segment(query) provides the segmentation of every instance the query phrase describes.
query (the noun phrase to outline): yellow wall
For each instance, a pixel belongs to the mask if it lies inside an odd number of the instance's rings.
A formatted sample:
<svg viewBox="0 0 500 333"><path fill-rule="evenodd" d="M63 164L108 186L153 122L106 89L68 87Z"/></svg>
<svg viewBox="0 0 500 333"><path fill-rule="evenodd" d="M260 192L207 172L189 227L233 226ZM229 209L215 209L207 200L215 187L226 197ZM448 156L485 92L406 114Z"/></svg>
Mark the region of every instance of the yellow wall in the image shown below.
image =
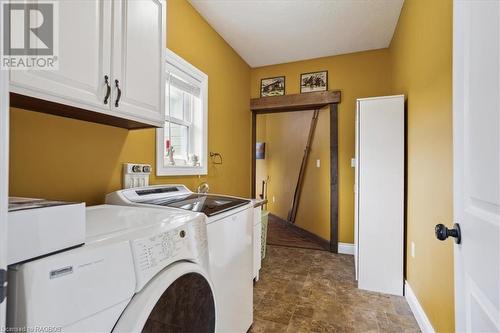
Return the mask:
<svg viewBox="0 0 500 333"><path fill-rule="evenodd" d="M259 97L260 78L286 75L286 94L299 93L299 78L301 73L322 70L328 70L328 85L330 90L340 89L342 93L342 101L339 105L339 242L353 243L354 201L353 187L354 183L354 171L350 166L350 160L354 155L355 98L390 94L390 61L388 49L379 50L342 55L256 68L251 69L251 97ZM319 193L314 190L310 185L315 183L314 177L321 177L320 184L329 184L329 173L323 171L327 170L327 161L329 157L329 143L319 151L322 163L319 174L308 175L309 183L306 178L301 201L303 205L311 204L312 200L320 197ZM322 237L329 239L329 203L325 202L318 210L311 211L308 217L303 216L304 222L303 226L309 231L321 233ZM329 115L323 110L317 127L328 126ZM299 125L307 132L309 120L306 124ZM309 172L317 171L313 165ZM299 211L298 219L302 217ZM271 131L268 126L267 132ZM323 136L321 140L326 140ZM328 232L324 231L328 228Z"/></svg>
<svg viewBox="0 0 500 333"><path fill-rule="evenodd" d="M286 221L291 206L309 131L313 111L262 115L257 116L257 137L266 143L266 160L257 160L257 188L260 192L261 178L269 177L268 196L269 202L267 208L270 212ZM325 239L330 239L329 210L323 207L329 207L330 193L330 183L324 179L329 179L330 166L329 143L329 109L320 110L318 121L313 140L304 178L303 191L299 204L296 220L297 225L310 231ZM316 159L320 159L320 168L316 167ZM264 127L266 133L260 133Z"/></svg>
<svg viewBox="0 0 500 333"><path fill-rule="evenodd" d="M454 332L453 259L452 242L440 242L435 239L433 232L434 225L438 223L451 224L453 220L452 211L452 34L452 0L406 0L390 48L392 68L392 93L405 93L408 101L408 162L407 253L410 253L410 243L415 241L416 251L415 259L407 254L407 279L437 332Z"/></svg>
<svg viewBox="0 0 500 333"><path fill-rule="evenodd" d="M266 135L265 139L267 152L266 153L266 170L269 177L268 197L269 201L268 206L269 211L279 217L286 220L290 209L299 172L303 153L307 138L307 134L306 127L309 122L312 115L312 111L302 112L285 113L266 115ZM273 203L273 196L275 200Z"/></svg>
<svg viewBox="0 0 500 333"><path fill-rule="evenodd" d="M389 49L329 57L252 69L241 59L185 0L170 0L168 4L168 47L209 75L209 150L223 153L224 165L216 166L210 165L208 177L152 177L152 183L185 183L193 188L202 180L208 180L214 192L250 196L250 114L248 110L248 96L259 97L260 78L285 75L287 94L298 93L300 73L327 69L329 73L329 89L342 89L342 102L339 106L339 181L340 189L339 212L339 241L353 243L353 191L354 174L349 161L354 154L355 98L404 92L408 98L408 246L412 240L416 245L416 258L407 257L407 278L436 330L442 332L453 331L453 259L451 242L437 242L433 235L433 226L438 222L452 223L451 52L452 0L406 0L393 41ZM10 194L87 202L91 204L101 203L105 194L121 187L121 162L142 162L154 164L155 148L155 130L132 131L59 117L11 109ZM314 147L323 162L319 172L314 167L308 167L301 205L312 205L314 200L325 195L311 188L318 180L327 184L329 180L326 171L329 152L315 141ZM302 226L327 238L324 229L329 222L329 205L325 204L306 218L299 207L298 219ZM326 112L322 110L318 130L328 125Z"/></svg>
<svg viewBox="0 0 500 333"><path fill-rule="evenodd" d="M66 200L85 201L89 204L102 203L105 193L121 188L121 163L126 162L141 162L155 165L155 129L130 131L102 125L20 110L11 109L10 195L41 197ZM209 150L219 152L223 155L224 165L209 165L209 177L152 177L151 183L184 183L194 189L202 180L207 180L214 192L250 196L251 152L251 118L249 110L250 68L185 0L168 1L168 47L204 72L209 75Z"/></svg>
<svg viewBox="0 0 500 333"><path fill-rule="evenodd" d="M330 240L330 191L331 187L329 181L324 181L330 179L330 143L329 108L325 108L319 111L319 116L314 138L311 145L311 150L306 170L300 199L297 213L296 222L300 227L310 231L326 240ZM313 113L311 113L302 126L306 126L305 135L308 134L309 123ZM321 167L317 169L316 162L319 158ZM301 154L303 154L303 149L304 145L301 150ZM316 223L320 221L323 223Z"/></svg>
<svg viewBox="0 0 500 333"><path fill-rule="evenodd" d="M329 88L342 90L342 102L339 106L339 164L340 200L339 241L344 242L353 242L353 171L348 160L354 155L354 124L355 98L388 94L406 94L408 101L408 149L407 254L412 240L416 246L416 257L407 256L406 270L407 278L437 332L454 332L453 259L452 242L436 242L433 232L434 224L442 222L450 224L452 220L452 114L451 110L452 0L406 0L397 27L394 37L389 49L330 57L251 69L251 97L258 97L260 78L286 75L286 94L299 93L299 73L327 69L329 72ZM330 207L326 204L320 210L313 211L305 228L324 237L321 227L328 223L329 215L326 210ZM316 199L320 197L306 180L302 204L306 204L306 198ZM267 120L266 134L272 131ZM326 173L322 180L329 181Z"/></svg>

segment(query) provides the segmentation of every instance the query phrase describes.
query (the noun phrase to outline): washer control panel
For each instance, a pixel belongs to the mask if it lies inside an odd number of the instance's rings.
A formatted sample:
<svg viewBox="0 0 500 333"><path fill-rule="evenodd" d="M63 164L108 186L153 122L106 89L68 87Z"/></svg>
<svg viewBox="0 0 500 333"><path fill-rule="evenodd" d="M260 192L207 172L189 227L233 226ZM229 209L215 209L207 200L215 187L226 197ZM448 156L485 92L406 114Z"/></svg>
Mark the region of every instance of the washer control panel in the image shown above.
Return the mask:
<svg viewBox="0 0 500 333"><path fill-rule="evenodd" d="M184 230L179 231L173 230L174 231L167 232L145 239L136 241L135 244L138 256L138 262L137 262L139 270L145 271L156 266L166 260L177 255L182 249L183 243L180 234L185 234Z"/></svg>
<svg viewBox="0 0 500 333"><path fill-rule="evenodd" d="M137 280L136 287L137 292L156 274L169 265L176 261L183 260L198 262L204 266L207 250L206 223L202 220L197 220L185 224L180 227L139 239L132 240L131 244L134 258L136 275Z"/></svg>

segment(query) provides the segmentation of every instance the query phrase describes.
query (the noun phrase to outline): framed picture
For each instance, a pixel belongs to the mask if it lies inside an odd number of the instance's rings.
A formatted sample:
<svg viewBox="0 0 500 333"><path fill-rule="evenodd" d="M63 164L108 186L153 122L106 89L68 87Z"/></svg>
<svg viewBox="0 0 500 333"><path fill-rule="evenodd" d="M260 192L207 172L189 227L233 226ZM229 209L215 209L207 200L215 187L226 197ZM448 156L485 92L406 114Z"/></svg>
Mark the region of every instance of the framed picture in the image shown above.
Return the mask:
<svg viewBox="0 0 500 333"><path fill-rule="evenodd" d="M265 159L265 142L257 142L256 145L256 159Z"/></svg>
<svg viewBox="0 0 500 333"><path fill-rule="evenodd" d="M285 77L283 76L279 76L281 77L267 78L261 79L261 86L260 95L261 97L276 96L280 96L285 95Z"/></svg>
<svg viewBox="0 0 500 333"><path fill-rule="evenodd" d="M301 74L300 81L300 92L302 93L322 91L328 91L328 71L320 71L318 72L314 72Z"/></svg>

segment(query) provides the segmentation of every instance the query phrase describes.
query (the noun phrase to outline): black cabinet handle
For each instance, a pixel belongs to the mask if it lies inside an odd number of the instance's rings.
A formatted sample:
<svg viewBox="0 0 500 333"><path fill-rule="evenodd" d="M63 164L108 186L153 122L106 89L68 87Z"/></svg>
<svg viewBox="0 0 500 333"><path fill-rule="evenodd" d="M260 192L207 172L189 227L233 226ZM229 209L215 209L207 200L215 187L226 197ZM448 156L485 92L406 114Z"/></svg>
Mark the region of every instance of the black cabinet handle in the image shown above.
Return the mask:
<svg viewBox="0 0 500 333"><path fill-rule="evenodd" d="M118 107L119 105L119 101L121 97L121 89L119 87L119 81L117 80L115 80L115 85L117 89L117 97L115 103L115 107Z"/></svg>
<svg viewBox="0 0 500 333"><path fill-rule="evenodd" d="M437 224L435 227L435 234L437 239L443 241L447 239L448 237L452 237L455 238L455 243L460 245L461 241L461 232L460 227L458 223L455 223L452 229L448 229L445 225L441 224Z"/></svg>
<svg viewBox="0 0 500 333"><path fill-rule="evenodd" d="M109 78L106 74L104 77L106 86L106 94L104 100L104 104L108 104L108 100L111 92L111 87L109 83Z"/></svg>

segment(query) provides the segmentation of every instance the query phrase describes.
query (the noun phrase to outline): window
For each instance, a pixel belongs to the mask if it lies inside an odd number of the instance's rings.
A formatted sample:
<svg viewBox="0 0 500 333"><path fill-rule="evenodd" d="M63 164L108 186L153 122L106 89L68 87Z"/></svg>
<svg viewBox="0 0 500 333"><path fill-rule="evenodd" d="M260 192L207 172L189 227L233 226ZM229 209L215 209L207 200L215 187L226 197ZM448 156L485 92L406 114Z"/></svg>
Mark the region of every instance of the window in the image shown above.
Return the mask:
<svg viewBox="0 0 500 333"><path fill-rule="evenodd" d="M207 174L207 120L208 98L208 76L171 51L167 50L166 64L165 113L165 123L163 128L157 129L157 152L156 156L157 176L172 175L194 175Z"/></svg>

